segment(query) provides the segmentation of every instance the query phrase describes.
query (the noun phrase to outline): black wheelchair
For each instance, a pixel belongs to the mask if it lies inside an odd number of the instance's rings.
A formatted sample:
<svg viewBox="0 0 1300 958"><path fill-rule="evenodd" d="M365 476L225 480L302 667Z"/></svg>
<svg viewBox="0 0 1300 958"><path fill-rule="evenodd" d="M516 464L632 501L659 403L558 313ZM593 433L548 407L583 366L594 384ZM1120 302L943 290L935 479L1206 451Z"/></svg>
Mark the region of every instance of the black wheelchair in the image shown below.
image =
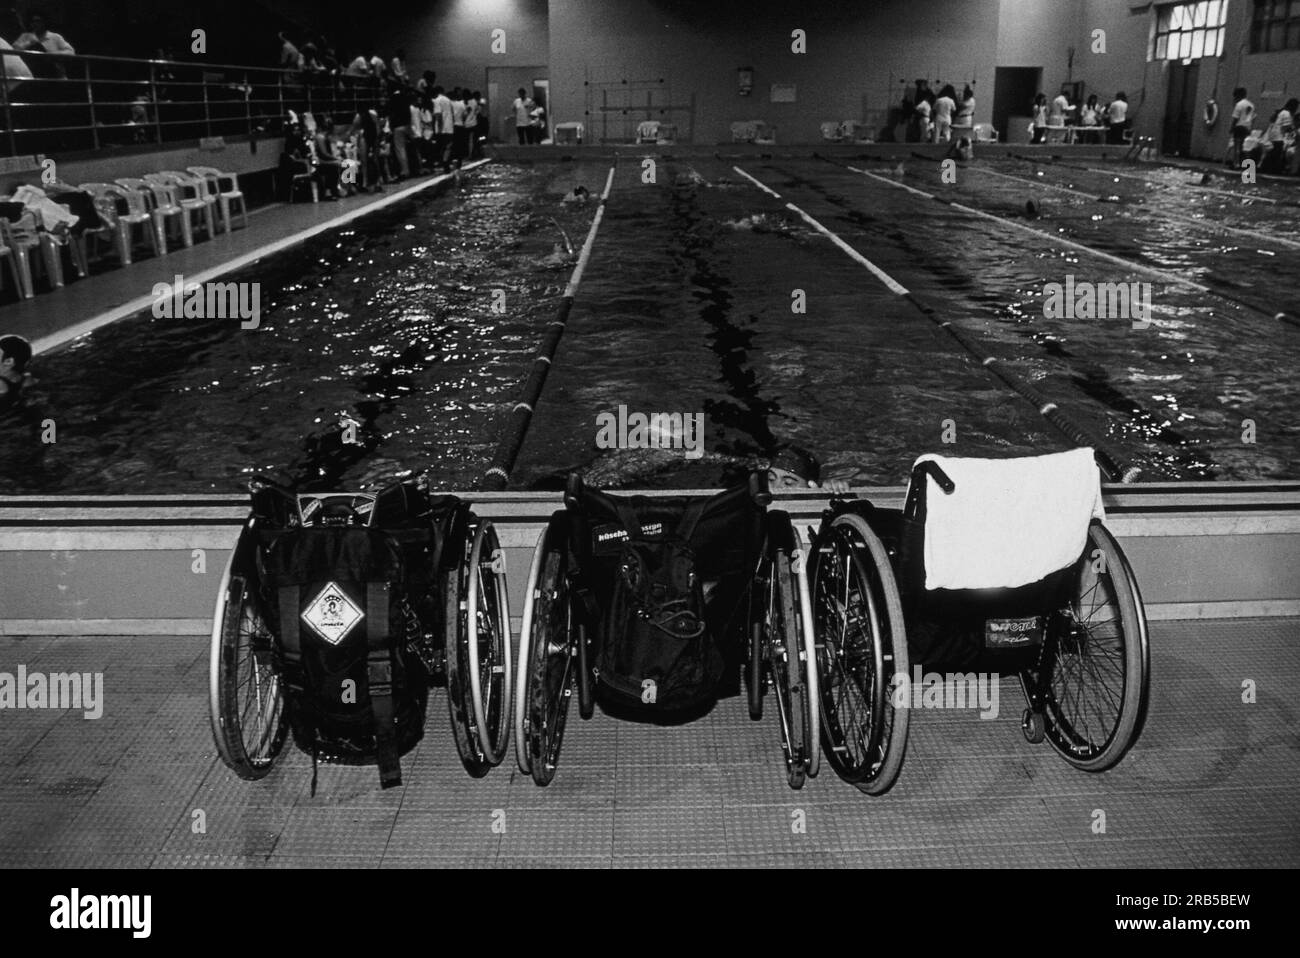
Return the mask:
<svg viewBox="0 0 1300 958"><path fill-rule="evenodd" d="M258 779L269 773L291 730L297 747L313 757L313 793L316 761L378 765L382 788L401 784L399 759L422 738L430 686L445 686L456 749L468 774L480 778L501 761L508 747L513 663L504 560L494 528L454 496L431 496L423 480L402 481L376 493L296 493L259 477L250 483L252 507L220 582L211 636L209 693L212 731L222 761L242 779Z"/></svg>
<svg viewBox="0 0 1300 958"><path fill-rule="evenodd" d="M704 714L722 697L738 694L744 672L751 718L760 719L766 694L776 702L787 782L797 789L819 770L818 676L814 661L811 609L804 559L788 514L766 508L772 500L764 473L752 475L749 483L711 497L614 496L586 487L578 475L569 476L562 510L554 512L537 544L529 575L519 644L515 709L515 748L519 768L543 787L555 776L571 697L576 689L580 717L590 718L598 701L607 714L639 721L678 723Z"/></svg>
<svg viewBox="0 0 1300 958"><path fill-rule="evenodd" d="M906 693L916 665L967 669L981 665L994 675L1017 672L1027 701L1021 728L1031 744L1046 740L1074 767L1097 773L1115 766L1140 734L1147 707L1150 665L1147 620L1134 573L1118 543L1097 518L1089 520L1083 552L1072 562L1018 587L977 589L926 588L927 505L937 495L953 495L957 485L939 463L925 457L914 466L903 510L876 508L866 500L832 500L813 539L810 561L821 697L823 749L835 773L868 794L883 794L895 783L905 756L911 704ZM1003 472L1008 488L1014 488L1018 460L1008 460Z"/></svg>

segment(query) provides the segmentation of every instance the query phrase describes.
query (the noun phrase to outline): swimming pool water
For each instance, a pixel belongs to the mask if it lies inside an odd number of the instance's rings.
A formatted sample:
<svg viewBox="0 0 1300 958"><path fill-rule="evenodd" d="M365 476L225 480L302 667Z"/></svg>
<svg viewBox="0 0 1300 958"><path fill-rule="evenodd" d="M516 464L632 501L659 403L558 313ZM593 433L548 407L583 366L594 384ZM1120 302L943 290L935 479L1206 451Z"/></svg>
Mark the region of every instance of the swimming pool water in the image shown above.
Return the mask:
<svg viewBox="0 0 1300 958"><path fill-rule="evenodd" d="M640 163L621 161L607 213L511 486L546 484L567 469L593 464L610 483L687 487L719 482L718 452L744 456L778 441L799 443L821 456L832 473L863 483L900 483L917 454L1023 455L1072 446L1024 400L978 366L956 342L781 205L791 200L987 344L987 348L1153 478L1300 478L1300 424L1295 423L1299 330L1220 298L1169 284L897 190L822 160L773 158L736 161L783 198L759 192L720 158L659 157L654 183L643 183ZM230 277L262 285L262 322L252 331L233 321L125 319L39 360L27 421L0 422L0 493L139 493L235 491L249 471L264 471L290 481L366 487L426 467L439 489L477 487L569 273L554 250L562 231L578 246L595 208L560 204L578 183L598 192L609 164L594 160L546 165L490 164L447 195L407 200ZM990 164L996 171L1115 198L1104 202L982 174L976 162L943 184L936 161L863 162L854 165L1148 266L1172 271L1270 310L1297 309L1299 259L1278 237L1300 240L1294 209L1197 191L1183 170L1147 169L1144 181L1011 160ZM622 406L642 412L704 413L708 456L695 464L672 456L603 455L595 448L596 416ZM1046 319L1043 288L1071 273L1081 281L1152 282L1153 325L1144 331L1117 321ZM1197 228L1164 215L1167 210L1249 230L1252 238ZM58 442L36 442L34 420L56 421ZM351 420L359 442L343 443L340 423ZM493 312L494 290L504 290L506 312ZM1254 422L1256 442L1243 442L1246 420ZM1026 219L1025 200L1038 204L1039 217ZM807 311L793 310L800 289Z"/></svg>

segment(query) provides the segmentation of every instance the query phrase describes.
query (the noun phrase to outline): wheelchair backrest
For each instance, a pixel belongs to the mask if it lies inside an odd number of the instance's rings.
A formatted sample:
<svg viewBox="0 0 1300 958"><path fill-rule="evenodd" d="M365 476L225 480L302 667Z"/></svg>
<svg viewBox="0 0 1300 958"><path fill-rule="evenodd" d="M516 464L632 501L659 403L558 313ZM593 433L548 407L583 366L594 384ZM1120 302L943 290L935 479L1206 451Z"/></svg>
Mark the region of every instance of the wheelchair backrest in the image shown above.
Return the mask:
<svg viewBox="0 0 1300 958"><path fill-rule="evenodd" d="M1074 565L1082 554L1091 520L1103 517L1099 473L1091 449L1078 449L1063 453L1001 460L924 456L915 463L905 507L900 559L905 583L913 588L919 583L926 591L1016 589L1036 583Z"/></svg>

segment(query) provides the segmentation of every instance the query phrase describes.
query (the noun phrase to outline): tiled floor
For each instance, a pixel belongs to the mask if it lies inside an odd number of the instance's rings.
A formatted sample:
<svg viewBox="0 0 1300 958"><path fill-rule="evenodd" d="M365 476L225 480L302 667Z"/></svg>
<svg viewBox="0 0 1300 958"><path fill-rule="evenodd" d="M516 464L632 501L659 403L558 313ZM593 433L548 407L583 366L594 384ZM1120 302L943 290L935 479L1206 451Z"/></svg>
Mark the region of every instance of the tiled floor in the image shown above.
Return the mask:
<svg viewBox="0 0 1300 958"><path fill-rule="evenodd" d="M88 721L76 712L0 710L0 865L189 867L870 866L1296 867L1300 861L1300 619L1153 623L1152 707L1142 739L1117 770L1091 776L1068 767L1048 746L1029 746L1019 732L1019 686L1003 681L1000 718L983 722L973 713L917 712L900 782L887 796L870 799L825 770L799 793L785 786L774 717L751 723L742 700L725 700L708 717L685 727L659 728L571 715L557 777L540 790L509 761L484 779L470 780L456 759L441 691L432 702L425 740L404 760L404 787L381 792L374 769L322 766L317 796L309 796L310 760L289 746L272 774L256 784L238 780L216 759L207 721L207 643L191 638L1 639L0 671L104 671L104 717ZM1242 703L1244 681L1257 685L1257 702ZM1092 831L1099 811L1105 813L1105 834Z"/></svg>

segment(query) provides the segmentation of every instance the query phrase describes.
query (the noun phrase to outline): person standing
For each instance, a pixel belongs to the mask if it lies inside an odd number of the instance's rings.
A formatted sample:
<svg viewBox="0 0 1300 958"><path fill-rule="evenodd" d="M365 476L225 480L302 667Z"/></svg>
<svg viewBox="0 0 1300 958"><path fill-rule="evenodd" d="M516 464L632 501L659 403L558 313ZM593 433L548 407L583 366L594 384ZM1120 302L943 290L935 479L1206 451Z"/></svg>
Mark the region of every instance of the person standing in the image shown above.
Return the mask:
<svg viewBox="0 0 1300 958"><path fill-rule="evenodd" d="M1274 115L1267 130L1265 140L1268 145L1261 172L1283 175L1286 170L1286 152L1289 147L1294 146L1296 114L1300 111L1300 100L1292 98Z"/></svg>
<svg viewBox="0 0 1300 958"><path fill-rule="evenodd" d="M466 120L468 113L468 107L466 101L466 94L463 88L457 87L452 90L451 98L452 120L453 125L452 158L457 168L461 166L468 155L468 130L466 126Z"/></svg>
<svg viewBox="0 0 1300 958"><path fill-rule="evenodd" d="M974 93L971 87L968 83L964 88L954 125L961 128L971 128L974 124L974 116L976 103Z"/></svg>
<svg viewBox="0 0 1300 958"><path fill-rule="evenodd" d="M1239 168L1244 154L1243 143L1253 128L1256 114L1255 106L1248 98L1248 90L1244 87L1237 87L1233 93L1235 103L1231 119L1231 132L1233 141L1231 166Z"/></svg>
<svg viewBox="0 0 1300 958"><path fill-rule="evenodd" d="M529 129L531 121L530 114L534 104L531 98L527 94L524 88L518 88L518 95L512 105L515 115L515 122L518 144L523 145L529 143Z"/></svg>
<svg viewBox="0 0 1300 958"><path fill-rule="evenodd" d="M1095 144L1100 142L1101 116L1101 110L1098 97L1092 93L1087 99L1080 116L1080 125L1086 129L1080 134L1080 142Z"/></svg>
<svg viewBox="0 0 1300 958"><path fill-rule="evenodd" d="M543 103L539 98L529 112L530 121L529 132L530 141L535 145L540 144L547 138L547 124L546 111Z"/></svg>
<svg viewBox="0 0 1300 958"><path fill-rule="evenodd" d="M1068 123L1070 114L1077 108L1070 104L1067 96L1062 90L1052 101L1049 112L1048 125L1052 127L1063 127Z"/></svg>
<svg viewBox="0 0 1300 958"><path fill-rule="evenodd" d="M1032 108L1033 126L1033 134L1031 143L1036 144L1045 143L1048 123L1048 102L1045 94L1040 92L1035 97Z"/></svg>
<svg viewBox="0 0 1300 958"><path fill-rule="evenodd" d="M476 92L467 90L464 93L466 108L466 114L464 119L465 133L465 155L468 160L476 158L476 147L479 104Z"/></svg>
<svg viewBox="0 0 1300 958"><path fill-rule="evenodd" d="M433 90L432 110L435 128L435 143L434 150L437 164L442 165L444 172L451 172L450 157L454 134L454 116L451 102L441 85L434 85Z"/></svg>
<svg viewBox="0 0 1300 958"><path fill-rule="evenodd" d="M1107 108L1108 129L1107 144L1124 144L1124 133L1128 128L1129 123L1127 115L1128 109L1127 95L1121 90Z"/></svg>
<svg viewBox="0 0 1300 958"><path fill-rule="evenodd" d="M935 135L933 140L937 143L946 143L951 141L951 131L956 104L955 99L957 91L949 84L942 88L934 106Z"/></svg>
<svg viewBox="0 0 1300 958"><path fill-rule="evenodd" d="M398 167L399 179L406 179L410 174L410 164L408 155L410 132L410 109L411 103L405 85L393 79L388 86L388 99L387 112L389 125L393 140L393 149Z"/></svg>

